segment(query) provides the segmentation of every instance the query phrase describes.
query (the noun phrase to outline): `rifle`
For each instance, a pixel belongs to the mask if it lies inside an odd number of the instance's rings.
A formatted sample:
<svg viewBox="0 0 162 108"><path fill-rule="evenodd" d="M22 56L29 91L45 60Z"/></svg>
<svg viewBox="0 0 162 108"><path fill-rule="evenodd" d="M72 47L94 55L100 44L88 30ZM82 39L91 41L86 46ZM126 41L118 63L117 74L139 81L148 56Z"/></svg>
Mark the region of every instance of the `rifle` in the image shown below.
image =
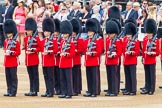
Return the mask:
<svg viewBox="0 0 162 108"><path fill-rule="evenodd" d="M38 30L36 30L31 39L28 40L28 48L31 49L33 45L36 45L36 43L34 43L35 38L38 32Z"/></svg>
<svg viewBox="0 0 162 108"><path fill-rule="evenodd" d="M60 43L62 35L61 32L58 36L57 42L58 44L58 48L60 48L60 45L61 41Z"/></svg>
<svg viewBox="0 0 162 108"><path fill-rule="evenodd" d="M74 39L74 43L76 46L77 41L79 38L81 34L82 33L78 33L76 37Z"/></svg>
<svg viewBox="0 0 162 108"><path fill-rule="evenodd" d="M62 48L63 53L67 52L66 51L66 50L70 49L70 44L72 36L70 36L67 40L67 41Z"/></svg>
<svg viewBox="0 0 162 108"><path fill-rule="evenodd" d="M112 53L114 49L116 40L119 39L120 39L120 38L124 32L124 30L122 30L122 31L119 35L115 36L113 40L112 41L111 46L107 49L109 49L109 55L112 55Z"/></svg>
<svg viewBox="0 0 162 108"><path fill-rule="evenodd" d="M16 45L16 40L18 36L18 31L15 36L8 42L8 48L7 49L9 52L8 51L9 55L10 55L12 51L11 50L12 48L16 48L15 43Z"/></svg>
<svg viewBox="0 0 162 108"><path fill-rule="evenodd" d="M51 44L53 44L52 39L53 41L54 33L52 33L49 38L47 42L45 43L44 48L45 46L45 51L49 51L47 50L54 45Z"/></svg>
<svg viewBox="0 0 162 108"><path fill-rule="evenodd" d="M98 37L98 33L95 33L90 43L88 43L88 52L91 52L93 48L94 49L97 47L93 45L97 44L94 42L97 38Z"/></svg>
<svg viewBox="0 0 162 108"><path fill-rule="evenodd" d="M138 32L137 32L130 41L127 45L127 50L128 52L133 48L136 46L133 46L133 44L135 40L138 36Z"/></svg>
<svg viewBox="0 0 162 108"><path fill-rule="evenodd" d="M148 52L151 52L152 48L153 49L157 35L156 33L152 38L152 41L147 44Z"/></svg>

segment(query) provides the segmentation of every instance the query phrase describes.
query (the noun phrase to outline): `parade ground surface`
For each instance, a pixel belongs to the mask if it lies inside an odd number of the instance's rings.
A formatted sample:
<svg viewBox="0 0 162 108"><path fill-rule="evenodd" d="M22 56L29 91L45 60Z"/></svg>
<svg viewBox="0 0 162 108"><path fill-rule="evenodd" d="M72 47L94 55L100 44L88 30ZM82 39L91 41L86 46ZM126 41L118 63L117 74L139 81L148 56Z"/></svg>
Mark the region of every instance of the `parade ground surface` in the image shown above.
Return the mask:
<svg viewBox="0 0 162 108"><path fill-rule="evenodd" d="M136 96L125 96L120 93L119 96L115 97L105 97L105 93L102 91L107 88L106 71L104 63L104 56L102 57L101 72L101 85L102 90L101 95L95 98L87 97L89 98L81 96L85 93L85 92L87 88L86 82L85 69L85 68L82 64L82 77L83 89L82 94L78 96L71 99L59 99L56 95L52 98L48 98L40 97L41 94L44 94L45 90L45 85L43 75L42 73L42 69L41 65L39 66L40 84L40 89L39 96L35 97L25 97L24 94L25 93L29 91L29 80L24 61L25 56L24 55L24 50L23 50L21 55L19 58L21 62L20 66L18 68L18 90L17 97L4 97L3 94L6 93L6 83L4 70L3 61L3 51L4 50L0 49L0 99L0 108L162 108L162 89L159 89L159 85L162 85L162 75L160 65L160 59L161 58L157 57L156 72L156 91L154 95L141 95L140 92L139 88L144 86L144 73L143 66L141 62L141 57L138 58L137 73L137 85L138 89L137 94ZM121 80L124 81L123 66L121 66ZM121 83L121 88L123 88L125 83ZM84 59L84 57L82 57L82 62Z"/></svg>

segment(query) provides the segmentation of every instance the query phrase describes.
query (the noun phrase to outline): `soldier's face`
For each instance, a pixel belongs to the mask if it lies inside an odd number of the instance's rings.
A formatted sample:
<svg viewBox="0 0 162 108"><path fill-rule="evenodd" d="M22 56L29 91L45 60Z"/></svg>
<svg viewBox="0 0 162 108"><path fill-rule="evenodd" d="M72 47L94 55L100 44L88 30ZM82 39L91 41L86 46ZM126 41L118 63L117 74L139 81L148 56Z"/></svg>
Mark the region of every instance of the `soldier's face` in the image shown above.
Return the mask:
<svg viewBox="0 0 162 108"><path fill-rule="evenodd" d="M63 34L63 38L66 39L69 37L69 34Z"/></svg>
<svg viewBox="0 0 162 108"><path fill-rule="evenodd" d="M93 31L88 31L88 35L89 37L93 37L94 33Z"/></svg>
<svg viewBox="0 0 162 108"><path fill-rule="evenodd" d="M31 35L30 36L33 34L33 31L31 30L26 30L27 35Z"/></svg>
<svg viewBox="0 0 162 108"><path fill-rule="evenodd" d="M56 38L59 34L59 32L54 32L54 35Z"/></svg>
<svg viewBox="0 0 162 108"><path fill-rule="evenodd" d="M147 33L147 36L150 38L152 38L153 34L151 33Z"/></svg>
<svg viewBox="0 0 162 108"><path fill-rule="evenodd" d="M76 35L75 31L74 33L73 31L72 36L75 37Z"/></svg>
<svg viewBox="0 0 162 108"><path fill-rule="evenodd" d="M12 38L13 37L13 33L7 33L6 36L7 34L7 38Z"/></svg>
<svg viewBox="0 0 162 108"><path fill-rule="evenodd" d="M46 37L50 36L51 32L47 31L44 31L44 36Z"/></svg>
<svg viewBox="0 0 162 108"><path fill-rule="evenodd" d="M116 34L109 34L109 36L111 39L115 37Z"/></svg>
<svg viewBox="0 0 162 108"><path fill-rule="evenodd" d="M132 35L126 35L129 40L132 38Z"/></svg>

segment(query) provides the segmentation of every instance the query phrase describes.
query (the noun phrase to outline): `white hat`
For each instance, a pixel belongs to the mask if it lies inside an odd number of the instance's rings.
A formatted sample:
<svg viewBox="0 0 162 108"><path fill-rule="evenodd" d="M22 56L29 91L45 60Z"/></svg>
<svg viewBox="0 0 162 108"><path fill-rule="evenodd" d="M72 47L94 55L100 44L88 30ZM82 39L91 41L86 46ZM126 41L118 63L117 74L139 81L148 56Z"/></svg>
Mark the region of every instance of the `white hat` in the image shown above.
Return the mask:
<svg viewBox="0 0 162 108"><path fill-rule="evenodd" d="M24 2L24 0L18 0L17 3Z"/></svg>
<svg viewBox="0 0 162 108"><path fill-rule="evenodd" d="M50 0L45 0L45 4L47 4L51 3Z"/></svg>

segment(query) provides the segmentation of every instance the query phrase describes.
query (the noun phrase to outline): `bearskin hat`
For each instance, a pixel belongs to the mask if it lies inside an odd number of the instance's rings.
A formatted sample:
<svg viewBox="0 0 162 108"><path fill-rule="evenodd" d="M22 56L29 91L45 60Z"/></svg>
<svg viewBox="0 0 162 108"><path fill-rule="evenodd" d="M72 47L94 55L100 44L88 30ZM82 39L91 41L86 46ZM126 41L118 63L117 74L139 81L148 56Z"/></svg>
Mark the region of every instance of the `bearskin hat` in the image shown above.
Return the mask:
<svg viewBox="0 0 162 108"><path fill-rule="evenodd" d="M135 19L131 18L130 18L126 20L125 23L125 24L130 22L135 24L137 27L137 23Z"/></svg>
<svg viewBox="0 0 162 108"><path fill-rule="evenodd" d="M55 27L55 32L60 32L60 23L61 23L59 19L54 19Z"/></svg>
<svg viewBox="0 0 162 108"><path fill-rule="evenodd" d="M45 18L43 21L42 25L43 27L43 31L48 31L52 33L55 31L55 26L54 21L50 18Z"/></svg>
<svg viewBox="0 0 162 108"><path fill-rule="evenodd" d="M5 22L3 28L4 26L4 30L5 34L12 33L15 35L17 33L17 29L16 24L13 20L9 19L8 18Z"/></svg>
<svg viewBox="0 0 162 108"><path fill-rule="evenodd" d="M128 23L126 23L125 26L125 35L130 35L134 36L135 35L137 31L137 27L134 23L130 22Z"/></svg>
<svg viewBox="0 0 162 108"><path fill-rule="evenodd" d="M114 18L120 20L121 18L121 14L119 8L115 6L111 6L113 7L110 7L108 11L108 15L109 19Z"/></svg>
<svg viewBox="0 0 162 108"><path fill-rule="evenodd" d="M119 30L120 33L121 31L121 25L119 21L114 18L111 19L111 20L117 23Z"/></svg>
<svg viewBox="0 0 162 108"><path fill-rule="evenodd" d="M110 20L106 22L106 33L109 34L116 33L114 34L119 34L119 29L118 24L114 21Z"/></svg>
<svg viewBox="0 0 162 108"><path fill-rule="evenodd" d="M73 27L71 23L69 22L71 21L66 20L64 22L63 20L60 24L60 32L63 34L72 34L73 30Z"/></svg>
<svg viewBox="0 0 162 108"><path fill-rule="evenodd" d="M157 30L157 28L156 21L153 19L147 19L144 25L144 29L146 33L151 33L156 34Z"/></svg>
<svg viewBox="0 0 162 108"><path fill-rule="evenodd" d="M37 25L36 21L32 18L27 18L25 22L25 30L33 30L35 32L37 29Z"/></svg>
<svg viewBox="0 0 162 108"><path fill-rule="evenodd" d="M88 19L86 22L86 30L88 31L92 31L96 33L98 32L98 27L95 21L97 20L92 19Z"/></svg>
<svg viewBox="0 0 162 108"><path fill-rule="evenodd" d="M73 18L75 19L73 19L70 21L73 27L73 32L78 33L79 33L83 30L82 29L81 23L79 19Z"/></svg>

